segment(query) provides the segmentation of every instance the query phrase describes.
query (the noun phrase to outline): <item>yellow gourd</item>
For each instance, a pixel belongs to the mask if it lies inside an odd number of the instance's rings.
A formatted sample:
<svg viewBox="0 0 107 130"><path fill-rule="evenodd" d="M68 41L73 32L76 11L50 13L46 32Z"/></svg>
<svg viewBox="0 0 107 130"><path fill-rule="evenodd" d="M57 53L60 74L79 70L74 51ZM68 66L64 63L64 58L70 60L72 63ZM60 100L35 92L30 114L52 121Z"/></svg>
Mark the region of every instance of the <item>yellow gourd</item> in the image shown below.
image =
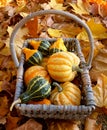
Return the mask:
<svg viewBox="0 0 107 130"><path fill-rule="evenodd" d="M75 105L73 106L77 105L80 105L81 99L81 92L79 88L74 84L70 82L67 82L59 84L55 82L53 84L55 87L55 89L51 92L50 99L53 104L58 105Z"/></svg>
<svg viewBox="0 0 107 130"><path fill-rule="evenodd" d="M49 57L47 64L47 69L51 77L55 80L61 82L72 81L75 77L77 73L77 71L79 67L80 60L78 56L70 52L59 52L55 53Z"/></svg>

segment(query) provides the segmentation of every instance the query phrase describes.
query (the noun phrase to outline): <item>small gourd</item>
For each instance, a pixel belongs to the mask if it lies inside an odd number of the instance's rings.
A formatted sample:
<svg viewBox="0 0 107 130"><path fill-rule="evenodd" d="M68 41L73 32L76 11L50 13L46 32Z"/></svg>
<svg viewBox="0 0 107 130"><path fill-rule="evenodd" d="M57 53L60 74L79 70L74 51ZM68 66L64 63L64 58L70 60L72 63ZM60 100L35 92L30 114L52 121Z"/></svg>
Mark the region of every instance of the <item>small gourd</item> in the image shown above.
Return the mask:
<svg viewBox="0 0 107 130"><path fill-rule="evenodd" d="M49 50L49 54L52 55L52 54L57 52L64 51L66 52L67 50L66 45L65 47L64 42L62 38L58 38L50 47Z"/></svg>
<svg viewBox="0 0 107 130"><path fill-rule="evenodd" d="M80 105L81 99L81 92L79 88L74 84L70 82L66 82L59 84L57 82L53 82L53 86L55 86L54 90L51 92L50 99L53 104L58 105L75 105L73 106L77 105Z"/></svg>
<svg viewBox="0 0 107 130"><path fill-rule="evenodd" d="M51 44L46 40L39 41L33 40L32 39L29 43L33 48L38 50L44 55L48 55L49 51L49 48Z"/></svg>
<svg viewBox="0 0 107 130"><path fill-rule="evenodd" d="M11 112L15 104L20 103L26 103L30 101L31 100L38 101L48 97L50 94L51 90L51 86L49 82L41 76L37 76L31 80L27 86L27 88L25 92L21 94L17 100L13 102L10 108L10 110Z"/></svg>
<svg viewBox="0 0 107 130"><path fill-rule="evenodd" d="M27 48L23 48L22 50L25 55L25 63L29 66L37 64L41 64L39 63L41 62L43 57L41 52L37 50Z"/></svg>
<svg viewBox="0 0 107 130"><path fill-rule="evenodd" d="M50 82L51 82L51 79L48 73L44 67L39 65L34 65L36 66L32 66L27 69L24 74L24 81L26 85L34 78L37 76L42 76L47 80Z"/></svg>
<svg viewBox="0 0 107 130"><path fill-rule="evenodd" d="M29 104L43 104L50 105L51 103L51 101L49 99L45 98L42 100L38 101L34 101L32 100L27 103Z"/></svg>
<svg viewBox="0 0 107 130"><path fill-rule="evenodd" d="M43 66L46 70L47 68L47 64L49 57L43 57L42 61L40 65Z"/></svg>
<svg viewBox="0 0 107 130"><path fill-rule="evenodd" d="M76 77L77 71L81 71L81 69L79 69L79 65L80 61L79 57L75 54L72 54L72 52L58 52L56 53L55 53L49 57L47 64L47 69L51 77L55 80L59 82L62 82L71 81Z"/></svg>

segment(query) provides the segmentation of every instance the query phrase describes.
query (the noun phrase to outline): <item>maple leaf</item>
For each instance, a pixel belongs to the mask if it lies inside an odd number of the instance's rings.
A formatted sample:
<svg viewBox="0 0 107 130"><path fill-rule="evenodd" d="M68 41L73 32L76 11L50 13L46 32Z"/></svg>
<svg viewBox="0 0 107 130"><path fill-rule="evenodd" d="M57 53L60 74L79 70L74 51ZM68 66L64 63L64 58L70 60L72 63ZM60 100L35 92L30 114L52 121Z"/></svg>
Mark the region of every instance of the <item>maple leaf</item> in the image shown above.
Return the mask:
<svg viewBox="0 0 107 130"><path fill-rule="evenodd" d="M107 76L104 75L104 74L100 74L102 75L99 75L97 82L97 84L92 88L93 90L94 98L97 106L99 107L103 107L107 108Z"/></svg>
<svg viewBox="0 0 107 130"><path fill-rule="evenodd" d="M77 3L69 3L69 4L73 9L71 10L77 14L81 15L84 14L88 14L89 16L89 13L86 9L82 0L77 0Z"/></svg>
<svg viewBox="0 0 107 130"><path fill-rule="evenodd" d="M51 0L48 4L49 4L51 8L58 10L66 10L66 6L65 8L62 3L60 3L55 0Z"/></svg>
<svg viewBox="0 0 107 130"><path fill-rule="evenodd" d="M95 19L93 18L91 19L88 21L87 20L87 25L88 25L93 35L93 38L96 39L100 40L105 39L107 39L107 28L102 25L104 24L95 22ZM78 34L77 37L77 38L81 40L88 41L88 37L86 32L83 28L83 31Z"/></svg>

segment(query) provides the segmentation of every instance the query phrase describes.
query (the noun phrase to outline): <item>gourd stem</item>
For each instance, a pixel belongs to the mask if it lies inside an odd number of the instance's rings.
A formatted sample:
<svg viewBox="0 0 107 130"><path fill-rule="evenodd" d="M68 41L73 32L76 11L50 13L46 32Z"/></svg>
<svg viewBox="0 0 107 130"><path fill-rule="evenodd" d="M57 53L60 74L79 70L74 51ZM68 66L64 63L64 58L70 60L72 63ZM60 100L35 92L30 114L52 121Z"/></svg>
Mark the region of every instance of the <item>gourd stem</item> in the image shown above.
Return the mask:
<svg viewBox="0 0 107 130"><path fill-rule="evenodd" d="M53 82L52 85L58 88L58 92L61 92L63 90L61 86L59 86L61 85L56 82Z"/></svg>
<svg viewBox="0 0 107 130"><path fill-rule="evenodd" d="M20 98L16 100L12 103L12 104L10 108L10 110L11 112L13 108L16 104L21 103L21 99Z"/></svg>
<svg viewBox="0 0 107 130"><path fill-rule="evenodd" d="M78 66L72 66L72 71L76 71L81 73L83 70Z"/></svg>

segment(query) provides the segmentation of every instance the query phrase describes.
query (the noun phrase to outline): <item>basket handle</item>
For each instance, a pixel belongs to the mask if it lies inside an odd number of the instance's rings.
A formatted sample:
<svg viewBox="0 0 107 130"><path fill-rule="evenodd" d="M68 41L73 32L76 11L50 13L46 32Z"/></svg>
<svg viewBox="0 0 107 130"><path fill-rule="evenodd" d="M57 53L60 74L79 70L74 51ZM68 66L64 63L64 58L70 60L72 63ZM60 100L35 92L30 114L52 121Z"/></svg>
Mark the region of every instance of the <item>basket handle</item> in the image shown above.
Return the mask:
<svg viewBox="0 0 107 130"><path fill-rule="evenodd" d="M26 17L24 18L17 24L16 25L11 35L10 40L10 49L12 56L13 62L14 60L15 65L18 69L19 65L19 63L16 53L14 46L14 39L19 28L20 28L28 21L32 18L36 16L48 14L56 14L64 16L70 18L75 21L79 24L84 27L88 35L89 40L90 44L90 51L87 63L87 67L90 68L91 66L92 61L94 52L94 42L91 31L90 30L86 23L81 20L80 18L75 15L65 11L56 10L50 9L52 10L43 10L35 12L34 12L30 14Z"/></svg>

